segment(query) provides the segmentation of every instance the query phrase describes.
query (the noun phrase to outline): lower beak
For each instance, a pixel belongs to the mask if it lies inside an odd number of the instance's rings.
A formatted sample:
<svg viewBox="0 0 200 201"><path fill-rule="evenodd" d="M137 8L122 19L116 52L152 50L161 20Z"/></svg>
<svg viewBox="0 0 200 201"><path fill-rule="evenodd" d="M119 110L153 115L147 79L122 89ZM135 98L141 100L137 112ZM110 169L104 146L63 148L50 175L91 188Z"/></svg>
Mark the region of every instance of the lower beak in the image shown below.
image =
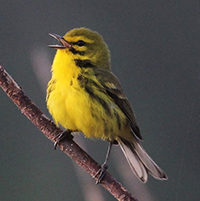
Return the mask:
<svg viewBox="0 0 200 201"><path fill-rule="evenodd" d="M49 33L50 36L58 40L61 44L59 45L48 45L48 47L52 48L61 49L70 48L68 49L72 48L72 45L67 42L63 37L57 34L53 33Z"/></svg>

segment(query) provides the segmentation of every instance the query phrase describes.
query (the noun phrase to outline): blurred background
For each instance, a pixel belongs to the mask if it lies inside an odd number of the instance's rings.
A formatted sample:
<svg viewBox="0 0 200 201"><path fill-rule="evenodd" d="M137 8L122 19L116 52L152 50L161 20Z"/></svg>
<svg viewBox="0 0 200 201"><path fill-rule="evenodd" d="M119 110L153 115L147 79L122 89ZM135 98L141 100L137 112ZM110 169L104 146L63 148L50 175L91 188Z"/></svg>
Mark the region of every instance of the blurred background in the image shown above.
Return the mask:
<svg viewBox="0 0 200 201"><path fill-rule="evenodd" d="M55 51L46 46L50 44L55 44L55 40L48 36L48 33L57 33L63 35L72 28L85 27L98 31L102 35L109 46L112 57L112 69L121 81L123 88L135 110L144 140L142 144L150 155L167 173L169 180L161 182L150 177L147 183L143 184L134 177L118 146L113 149L109 163L109 171L131 192L141 201L196 201L200 198L199 183L200 179L199 168L200 163L199 156L200 147L199 138L200 114L199 110L200 96L200 70L199 50L200 38L200 8L199 1L164 1L145 0L123 1L80 1L43 0L37 1L1 0L0 13L0 44L0 63L13 77L26 93L46 115L50 117L45 105L45 95L46 85L50 77L50 70ZM52 143L43 136L15 106L1 89L0 91L0 200L9 201L42 201L83 200L114 201L115 199L105 190L100 185L96 186L94 180L78 167L75 163L59 150L55 151ZM80 146L87 150L96 161L103 163L108 144L100 140L90 140L78 135L75 139Z"/></svg>

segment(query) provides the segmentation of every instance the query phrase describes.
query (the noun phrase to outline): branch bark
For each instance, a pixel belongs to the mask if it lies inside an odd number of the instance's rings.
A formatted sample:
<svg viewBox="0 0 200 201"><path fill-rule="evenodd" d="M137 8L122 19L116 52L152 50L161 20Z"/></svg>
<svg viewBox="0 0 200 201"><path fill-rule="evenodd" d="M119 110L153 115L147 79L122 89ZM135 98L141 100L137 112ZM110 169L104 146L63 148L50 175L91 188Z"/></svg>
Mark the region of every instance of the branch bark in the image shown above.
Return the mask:
<svg viewBox="0 0 200 201"><path fill-rule="evenodd" d="M54 124L51 120L47 118L39 108L29 98L12 78L4 69L1 65L0 67L0 85L4 91L8 96L16 105L21 111L40 131L49 139L53 142L55 142L55 138L63 131ZM71 139L67 139L60 142L59 145L60 149L71 158L80 166L93 177L99 169L100 165L95 161L83 150ZM101 182L101 185L111 193L117 200L122 201L137 201L137 199L132 195L110 174L106 172L105 176Z"/></svg>

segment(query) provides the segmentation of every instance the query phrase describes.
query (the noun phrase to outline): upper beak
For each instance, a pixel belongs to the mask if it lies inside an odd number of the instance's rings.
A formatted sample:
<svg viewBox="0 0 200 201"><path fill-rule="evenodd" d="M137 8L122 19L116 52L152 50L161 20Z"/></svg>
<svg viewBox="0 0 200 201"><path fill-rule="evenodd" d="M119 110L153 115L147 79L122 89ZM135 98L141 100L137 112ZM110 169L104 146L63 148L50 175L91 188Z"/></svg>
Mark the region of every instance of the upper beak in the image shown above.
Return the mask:
<svg viewBox="0 0 200 201"><path fill-rule="evenodd" d="M51 48L62 49L68 48L71 49L72 47L72 45L67 42L63 37L57 34L53 33L49 33L49 35L58 40L61 44L59 45L49 45L47 46Z"/></svg>

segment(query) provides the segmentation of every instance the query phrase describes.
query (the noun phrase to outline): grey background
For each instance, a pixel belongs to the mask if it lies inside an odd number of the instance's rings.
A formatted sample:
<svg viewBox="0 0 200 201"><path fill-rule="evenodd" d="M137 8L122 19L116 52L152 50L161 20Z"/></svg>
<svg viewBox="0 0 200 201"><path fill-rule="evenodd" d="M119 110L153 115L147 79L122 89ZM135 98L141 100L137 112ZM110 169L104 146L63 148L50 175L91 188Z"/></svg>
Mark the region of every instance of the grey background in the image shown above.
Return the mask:
<svg viewBox="0 0 200 201"><path fill-rule="evenodd" d="M109 170L128 190L137 195L138 199L148 201L152 200L163 201L175 200L188 201L197 201L200 195L199 186L200 175L199 170L200 161L199 156L200 145L199 140L199 103L200 99L199 92L199 68L200 18L199 1L155 1L151 0L117 1L61 1L43 0L37 1L1 0L0 13L0 41L1 45L0 52L1 63L25 91L28 96L49 116L45 103L45 86L49 76L50 67L55 51L46 47L55 42L47 33L52 32L63 35L72 28L84 26L97 31L102 35L109 46L112 57L112 70L118 77L131 103L134 107L144 140L142 144L155 161L165 170L169 177L168 181L161 182L150 178L147 184L141 185L132 174L124 159L119 159L122 155L118 147L114 148L109 165ZM89 182L93 188L101 192L104 198L95 200L116 200L100 186L94 186L94 181L83 172L79 172L80 168L61 152L53 150L53 144L48 140L27 120L7 97L1 89L0 92L0 200L27 201L60 200L88 200L85 188ZM107 143L99 140L89 140L79 136L87 146L88 151L99 163L103 162L107 147ZM41 73L37 74L34 65L42 71L44 65L47 69L46 77L40 78ZM85 183L83 188L81 181L82 176ZM89 193L95 192L91 189ZM126 167L121 168L122 164Z"/></svg>

